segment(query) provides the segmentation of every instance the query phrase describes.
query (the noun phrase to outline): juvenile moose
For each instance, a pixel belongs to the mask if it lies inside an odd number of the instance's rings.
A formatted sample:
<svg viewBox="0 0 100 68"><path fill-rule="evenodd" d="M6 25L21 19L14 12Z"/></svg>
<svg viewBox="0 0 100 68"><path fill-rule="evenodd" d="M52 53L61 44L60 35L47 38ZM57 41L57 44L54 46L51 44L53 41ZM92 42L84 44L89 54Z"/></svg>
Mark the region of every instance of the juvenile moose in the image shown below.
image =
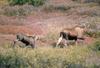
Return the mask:
<svg viewBox="0 0 100 68"><path fill-rule="evenodd" d="M84 40L84 38L85 26L76 26L73 28L67 28L63 29L60 33L60 38L59 38L57 43L56 46L57 47L64 38L66 40L64 45L67 46L68 42L68 40L74 40L77 46L77 42L79 38L79 40Z"/></svg>
<svg viewBox="0 0 100 68"><path fill-rule="evenodd" d="M27 46L32 46L30 47L35 48L36 44L35 46L35 40L36 42L37 38L36 36L30 36L23 34L20 33L16 35L16 40L14 40L13 45L15 47L16 42L19 41L23 43Z"/></svg>

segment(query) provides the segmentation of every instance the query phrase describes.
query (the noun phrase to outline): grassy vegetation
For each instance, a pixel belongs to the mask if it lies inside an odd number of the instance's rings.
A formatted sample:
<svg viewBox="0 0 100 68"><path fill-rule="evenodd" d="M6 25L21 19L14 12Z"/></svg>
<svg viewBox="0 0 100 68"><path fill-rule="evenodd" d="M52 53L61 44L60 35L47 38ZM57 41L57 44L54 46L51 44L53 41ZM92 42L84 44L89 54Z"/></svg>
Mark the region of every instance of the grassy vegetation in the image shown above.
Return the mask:
<svg viewBox="0 0 100 68"><path fill-rule="evenodd" d="M30 4L34 6L39 6L44 4L45 0L8 0L9 4L12 5L21 5L26 4Z"/></svg>
<svg viewBox="0 0 100 68"><path fill-rule="evenodd" d="M99 62L100 56L100 41L98 40L93 44L89 46L84 45L82 46L70 46L66 48L45 48L47 47L41 48L32 49L30 48L19 48L21 47L12 48L11 45L7 44L0 46L0 68L99 68L100 66L100 60ZM42 8L44 12L45 11L50 12L55 11L59 11L67 13L66 11L70 10L69 13L71 10L71 14L76 13L82 16L85 15L89 17L89 20L90 20L90 17L97 18L93 21L89 21L90 28L93 29L97 30L95 25L93 25L94 22L95 23L100 22L100 9L97 7L100 6L94 3L84 4L75 3L64 5L44 5L42 4L44 4L44 0L9 0L10 4L13 5L18 5L16 6L0 6L0 15L15 16L23 16L28 15L35 10L36 10L34 6L38 6L43 5L39 8ZM49 32L45 39L48 40L57 40L58 37L56 33L49 34ZM90 32L92 31L86 33L86 34L92 37L100 37L100 32ZM7 3L6 0L2 0L2 2L0 2L0 4ZM96 59L97 60L92 60L92 59ZM91 22L92 22L92 24L90 24ZM54 29L53 32L55 32ZM7 22L6 19L5 21ZM30 2L27 2L28 1ZM26 4L27 3L29 4ZM24 4L26 5L23 5ZM29 5L30 4L32 5ZM97 19L99 20L96 20Z"/></svg>
<svg viewBox="0 0 100 68"><path fill-rule="evenodd" d="M43 5L45 2L45 0L1 0L0 3L0 15L13 16L25 16L31 14L33 12L35 11L33 10L37 10L34 8L38 8L36 7Z"/></svg>
<svg viewBox="0 0 100 68"><path fill-rule="evenodd" d="M0 68L9 68L7 67L12 68L98 68L100 65L98 60L97 59L94 64L94 61L90 63L88 62L91 61L92 60L88 58L91 58L89 57L94 58L96 57L92 57L91 56L95 55L93 54L96 53L95 56L98 57L100 57L100 50L97 49L98 45L100 45L100 42L96 44L91 46L70 46L67 48L44 48L46 47L42 48L38 48L34 49L28 48L22 48L18 47L14 48L11 48L10 45L1 46L0 49ZM96 51L93 50L96 48ZM97 63L98 61L98 65ZM88 66L87 64L88 63Z"/></svg>

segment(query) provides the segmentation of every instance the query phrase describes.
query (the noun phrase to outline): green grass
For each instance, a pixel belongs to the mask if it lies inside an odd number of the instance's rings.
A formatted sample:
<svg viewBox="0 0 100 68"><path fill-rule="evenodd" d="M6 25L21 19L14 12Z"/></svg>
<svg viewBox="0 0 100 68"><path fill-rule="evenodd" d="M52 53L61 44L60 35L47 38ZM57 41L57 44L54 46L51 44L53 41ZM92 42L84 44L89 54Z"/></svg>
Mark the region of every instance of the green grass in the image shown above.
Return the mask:
<svg viewBox="0 0 100 68"><path fill-rule="evenodd" d="M30 4L34 6L40 6L44 4L45 2L45 0L8 0L8 2L9 4L14 6L15 5L19 5Z"/></svg>
<svg viewBox="0 0 100 68"><path fill-rule="evenodd" d="M96 52L98 52L91 49L94 49L87 46L70 46L67 48L45 48L47 47L33 49L31 48L21 48L19 47L13 48L9 45L5 44L5 45L0 47L0 68L9 68L7 67L12 68L92 68L90 67L94 68L99 66L95 64L97 63L95 63L91 65L87 65L86 62L87 59ZM96 54L100 54L99 52ZM99 55L95 55L98 56L100 57Z"/></svg>

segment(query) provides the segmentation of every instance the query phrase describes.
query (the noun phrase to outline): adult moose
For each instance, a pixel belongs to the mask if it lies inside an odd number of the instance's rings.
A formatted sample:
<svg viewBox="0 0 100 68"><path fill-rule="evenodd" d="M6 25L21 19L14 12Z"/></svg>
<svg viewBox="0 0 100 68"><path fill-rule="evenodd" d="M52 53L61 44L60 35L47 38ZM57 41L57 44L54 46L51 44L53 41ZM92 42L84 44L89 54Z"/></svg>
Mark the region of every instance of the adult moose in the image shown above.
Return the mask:
<svg viewBox="0 0 100 68"><path fill-rule="evenodd" d="M28 35L27 35L19 33L19 34L16 35L16 38L13 42L13 46L15 47L16 42L20 41L21 42L25 44L27 46L32 46L30 47L35 48L36 44L35 46L35 42L38 38L39 37L32 35L34 36Z"/></svg>
<svg viewBox="0 0 100 68"><path fill-rule="evenodd" d="M65 28L60 32L60 36L56 44L56 48L64 38L66 40L64 45L67 46L68 44L68 40L74 40L77 46L78 39L79 40L84 40L84 33L86 30L86 29L85 25L78 25L73 28Z"/></svg>

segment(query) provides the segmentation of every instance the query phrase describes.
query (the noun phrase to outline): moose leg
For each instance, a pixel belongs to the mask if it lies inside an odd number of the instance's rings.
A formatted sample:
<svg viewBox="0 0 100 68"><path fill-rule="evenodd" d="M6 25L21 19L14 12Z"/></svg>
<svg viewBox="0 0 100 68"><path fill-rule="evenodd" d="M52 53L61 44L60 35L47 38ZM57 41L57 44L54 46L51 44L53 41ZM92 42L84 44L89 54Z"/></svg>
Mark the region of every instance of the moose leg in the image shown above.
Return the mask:
<svg viewBox="0 0 100 68"><path fill-rule="evenodd" d="M30 44L32 48L35 48L35 45L34 44Z"/></svg>
<svg viewBox="0 0 100 68"><path fill-rule="evenodd" d="M56 47L58 47L58 46L62 40L64 38L60 37L57 42Z"/></svg>
<svg viewBox="0 0 100 68"><path fill-rule="evenodd" d="M75 41L75 45L78 45L78 41L79 40Z"/></svg>
<svg viewBox="0 0 100 68"><path fill-rule="evenodd" d="M18 40L14 40L12 46L15 47L15 45Z"/></svg>
<svg viewBox="0 0 100 68"><path fill-rule="evenodd" d="M84 40L81 40L80 38L79 43L83 45L85 44Z"/></svg>
<svg viewBox="0 0 100 68"><path fill-rule="evenodd" d="M85 45L84 38L78 38L77 40L77 44L78 43L83 45L84 43Z"/></svg>
<svg viewBox="0 0 100 68"><path fill-rule="evenodd" d="M32 48L35 48L35 42L36 40L35 39L31 39L30 44Z"/></svg>
<svg viewBox="0 0 100 68"><path fill-rule="evenodd" d="M64 44L66 48L68 45L68 40L64 40Z"/></svg>

